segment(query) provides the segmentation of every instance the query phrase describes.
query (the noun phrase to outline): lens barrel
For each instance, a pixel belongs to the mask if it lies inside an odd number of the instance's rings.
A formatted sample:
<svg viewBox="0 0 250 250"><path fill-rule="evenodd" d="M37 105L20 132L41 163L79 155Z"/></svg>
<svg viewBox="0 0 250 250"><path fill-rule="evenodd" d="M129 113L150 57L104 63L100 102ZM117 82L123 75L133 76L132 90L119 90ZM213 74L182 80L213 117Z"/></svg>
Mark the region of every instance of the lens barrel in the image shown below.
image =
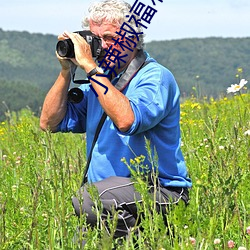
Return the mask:
<svg viewBox="0 0 250 250"><path fill-rule="evenodd" d="M63 57L74 58L75 56L74 50L74 46L71 40L69 39L65 39L67 40L58 41L57 45L56 46L56 50L59 56Z"/></svg>
<svg viewBox="0 0 250 250"><path fill-rule="evenodd" d="M92 54L93 57L98 58L98 57L103 55L104 54L104 50L102 48L102 42L100 38L95 36L90 30L86 30L82 31L78 31L74 32L80 34L86 41L90 46ZM75 57L74 46L73 42L69 39L65 39L65 40L58 41L56 46L56 50L59 56L64 57L70 58L74 58Z"/></svg>

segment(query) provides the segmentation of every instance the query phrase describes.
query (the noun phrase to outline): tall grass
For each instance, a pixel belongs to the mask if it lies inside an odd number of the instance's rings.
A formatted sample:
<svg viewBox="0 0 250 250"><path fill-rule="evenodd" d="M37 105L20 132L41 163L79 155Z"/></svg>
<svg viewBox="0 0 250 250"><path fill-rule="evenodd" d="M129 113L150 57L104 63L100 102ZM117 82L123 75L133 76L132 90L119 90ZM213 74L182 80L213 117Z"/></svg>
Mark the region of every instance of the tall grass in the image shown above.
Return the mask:
<svg viewBox="0 0 250 250"><path fill-rule="evenodd" d="M181 204L170 209L167 218L169 225L163 224L163 217L155 212L154 204L147 195L147 189L142 180L138 188L143 195L144 202L138 206L143 215L140 228L135 228L126 239L113 240L112 235L115 229L116 221L108 220L111 236L105 231L101 221L99 229L90 229L85 233L87 241L86 249L142 249L228 249L228 240L234 241L235 249L241 246L250 249L250 235L245 231L250 224L250 116L249 108L250 94L216 100L206 100L198 101L194 98L185 101L181 106L181 123L183 144L182 148L193 183L193 187L190 192L191 201L187 207ZM84 216L79 220L75 217L71 202L71 198L79 188L85 163L85 140L82 134L53 134L41 132L38 125L38 118L34 116L30 110L24 110L19 113L6 113L6 120L0 124L0 249L80 249L79 240L82 234L77 233L77 227L86 226ZM134 166L143 165L143 157L138 157L127 164ZM102 208L96 197L97 211Z"/></svg>

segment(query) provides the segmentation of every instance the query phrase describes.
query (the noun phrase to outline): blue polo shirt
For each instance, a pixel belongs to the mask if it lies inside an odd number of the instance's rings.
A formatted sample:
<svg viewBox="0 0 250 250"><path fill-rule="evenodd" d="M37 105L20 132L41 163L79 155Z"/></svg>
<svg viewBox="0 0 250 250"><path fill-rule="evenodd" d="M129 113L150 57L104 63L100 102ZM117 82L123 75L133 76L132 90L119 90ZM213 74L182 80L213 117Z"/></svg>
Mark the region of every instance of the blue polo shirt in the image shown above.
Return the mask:
<svg viewBox="0 0 250 250"><path fill-rule="evenodd" d="M129 100L134 113L135 120L130 129L124 133L118 130L118 129L109 117L106 118L93 151L88 173L88 182L94 182L99 181L111 176L117 176L130 177L130 171L121 159L125 158L128 163L137 156L143 155L146 157L143 165L153 168L146 147L145 139L149 140L152 153L156 152L157 156L152 155L158 162L156 167L159 175L160 182L163 186L186 187L191 187L191 181L187 176L187 170L181 150L181 143L179 119L180 119L179 89L175 80L171 72L147 55L147 60L151 62L141 69L134 77L126 88L122 92ZM89 154L96 129L102 114L103 110L94 92L90 89L89 85L84 84L80 86L84 94L83 100L77 104L68 102L66 115L58 127L58 131L65 132L86 133L87 137L87 156ZM111 82L115 84L120 76L118 76Z"/></svg>

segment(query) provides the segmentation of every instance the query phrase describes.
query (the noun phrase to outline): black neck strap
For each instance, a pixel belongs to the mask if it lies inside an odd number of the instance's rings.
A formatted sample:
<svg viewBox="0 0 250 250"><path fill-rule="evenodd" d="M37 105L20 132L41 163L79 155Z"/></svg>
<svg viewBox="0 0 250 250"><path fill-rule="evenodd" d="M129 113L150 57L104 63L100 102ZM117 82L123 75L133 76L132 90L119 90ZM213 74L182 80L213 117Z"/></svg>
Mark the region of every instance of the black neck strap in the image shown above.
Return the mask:
<svg viewBox="0 0 250 250"><path fill-rule="evenodd" d="M128 85L135 75L142 67L146 66L149 62L150 61L146 62L146 57L143 51L139 50L136 56L131 62L127 68L124 73L120 78L115 86L119 91L121 91ZM87 181L87 174L92 156L92 152L94 148L95 144L97 140L102 127L105 121L107 116L105 112L104 112L98 124L91 147L84 172L83 179L81 185L82 187Z"/></svg>
<svg viewBox="0 0 250 250"><path fill-rule="evenodd" d="M139 50L135 58L133 58L131 62L128 66L127 68L118 81L115 86L119 91L122 91L130 82L136 74L141 68L145 62L146 58L145 54L144 54L143 50Z"/></svg>

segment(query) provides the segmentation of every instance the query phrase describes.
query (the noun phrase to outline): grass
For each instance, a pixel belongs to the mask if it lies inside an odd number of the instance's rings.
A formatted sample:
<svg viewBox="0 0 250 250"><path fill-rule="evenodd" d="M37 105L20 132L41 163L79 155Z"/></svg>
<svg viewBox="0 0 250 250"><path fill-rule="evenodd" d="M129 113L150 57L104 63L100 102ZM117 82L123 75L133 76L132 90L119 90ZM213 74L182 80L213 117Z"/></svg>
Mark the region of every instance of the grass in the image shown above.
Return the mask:
<svg viewBox="0 0 250 250"><path fill-rule="evenodd" d="M250 250L250 236L245 232L250 223L250 135L248 135L250 128L250 94L244 94L218 100L208 99L198 100L194 98L186 100L181 106L181 123L183 144L182 148L193 183L193 187L190 192L191 201L187 207L180 205L172 208L167 216L171 222L168 226L164 225L162 216L155 212L154 204L147 195L147 188L143 183L138 187L144 198L144 202L138 207L144 214L141 224L143 231L136 228L128 237L119 244L104 230L100 221L100 229L91 229L86 233L87 239L86 249L111 249L116 245L117 249L188 249L228 249L228 240L234 241L235 250L242 246ZM85 143L84 136L80 134L53 134L41 132L38 125L38 118L34 116L30 110L26 109L18 113L6 113L6 121L0 123L0 249L81 249L74 239L76 228L86 224L83 216L79 222L74 215L71 198L79 188L82 180L82 175L86 161L85 156ZM131 165L144 163L141 157L128 163ZM116 221L107 220L112 234ZM97 199L97 209L101 209Z"/></svg>

